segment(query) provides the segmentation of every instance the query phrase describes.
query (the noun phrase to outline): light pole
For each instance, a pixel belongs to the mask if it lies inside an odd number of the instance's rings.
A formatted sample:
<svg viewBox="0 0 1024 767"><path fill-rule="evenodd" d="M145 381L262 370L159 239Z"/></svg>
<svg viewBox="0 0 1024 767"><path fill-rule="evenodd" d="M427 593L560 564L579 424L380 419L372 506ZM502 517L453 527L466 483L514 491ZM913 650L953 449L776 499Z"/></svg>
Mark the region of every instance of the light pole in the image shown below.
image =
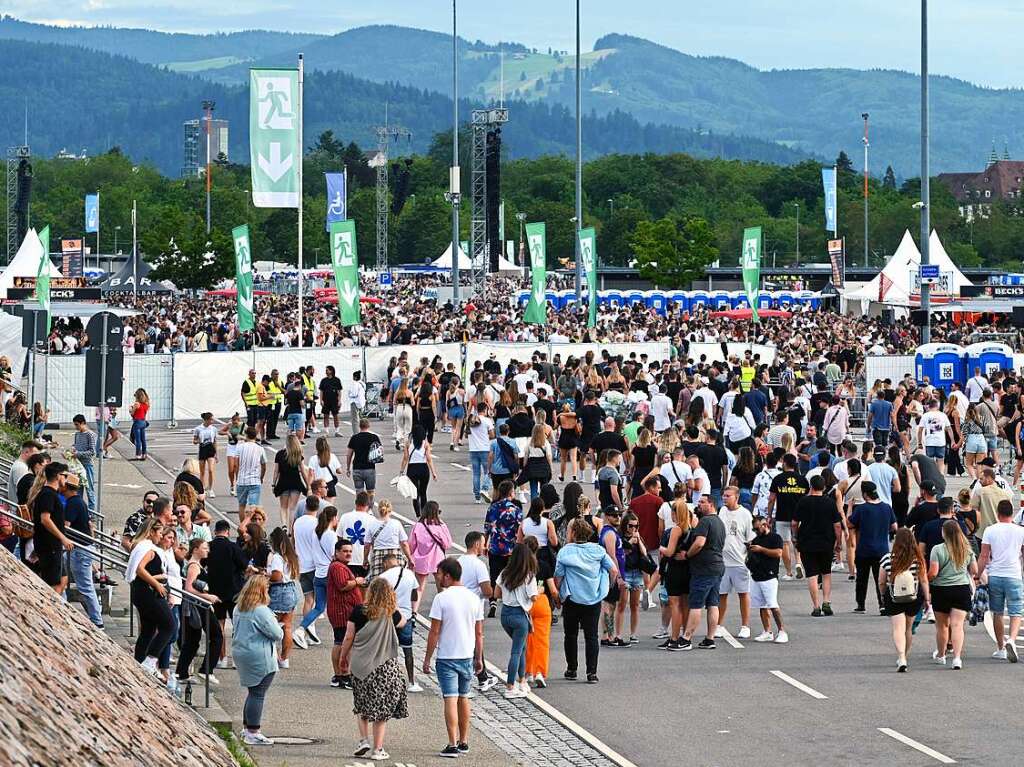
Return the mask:
<svg viewBox="0 0 1024 767"><path fill-rule="evenodd" d="M921 0L921 201L921 242L920 246L922 266L930 264L930 216L929 117L928 60L928 23L927 0ZM924 313L924 321L921 331L921 344L930 343L930 284L921 284L921 308Z"/></svg>
<svg viewBox="0 0 1024 767"><path fill-rule="evenodd" d="M456 305L459 301L459 259L460 251L459 232L460 178L458 140L458 86L457 63L457 0L452 0L452 75L453 123L452 164L450 171L448 198L452 206L452 299Z"/></svg>
<svg viewBox="0 0 1024 767"><path fill-rule="evenodd" d="M119 225L115 227L114 249L114 253L116 256L119 252L117 248L118 235L121 228Z"/></svg>
<svg viewBox="0 0 1024 767"><path fill-rule="evenodd" d="M205 100L201 103L205 113L206 133L206 176L205 180L206 200L206 233L209 234L211 230L211 189L212 185L211 166L211 145L212 123L212 114L215 104L213 100Z"/></svg>
<svg viewBox="0 0 1024 767"><path fill-rule="evenodd" d="M610 198L607 200L610 209L609 218L614 218L614 199Z"/></svg>
<svg viewBox="0 0 1024 767"><path fill-rule="evenodd" d="M519 223L519 256L520 266L525 266L526 264L525 258L524 237L524 231L523 231L526 214L522 212L517 212L516 217Z"/></svg>
<svg viewBox="0 0 1024 767"><path fill-rule="evenodd" d="M575 226L576 234L574 246L575 258L575 297L578 306L581 302L582 278L582 261L579 242L579 231L582 225L582 134L581 127L582 111L580 29L580 0L576 0L576 57L575 61L576 77L576 163L575 194Z"/></svg>
<svg viewBox="0 0 1024 767"><path fill-rule="evenodd" d="M868 128L869 113L865 112L862 116L864 123L864 135L863 139L864 153L864 167L863 171L864 179L863 191L864 203L864 268L868 267L869 263L869 214L868 157L869 143Z"/></svg>
<svg viewBox="0 0 1024 767"><path fill-rule="evenodd" d="M800 263L800 210L799 201L794 203L796 210L796 266L798 267Z"/></svg>

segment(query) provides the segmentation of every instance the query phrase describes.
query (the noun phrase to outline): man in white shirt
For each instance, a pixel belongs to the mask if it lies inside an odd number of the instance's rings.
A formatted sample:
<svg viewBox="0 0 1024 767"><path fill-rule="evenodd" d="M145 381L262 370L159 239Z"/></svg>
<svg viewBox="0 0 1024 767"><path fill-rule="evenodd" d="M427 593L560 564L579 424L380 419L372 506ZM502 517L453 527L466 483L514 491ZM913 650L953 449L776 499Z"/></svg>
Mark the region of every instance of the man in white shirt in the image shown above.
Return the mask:
<svg viewBox="0 0 1024 767"><path fill-rule="evenodd" d="M387 555L383 561L384 571L379 576L391 585L395 591L398 611L406 621L402 628L397 631L400 646L403 652L408 681L407 692L414 693L422 692L423 688L415 682L413 651L413 637L415 622L414 616L418 609L420 595L418 590L415 572L411 569L400 565L397 555L392 553Z"/></svg>
<svg viewBox="0 0 1024 767"><path fill-rule="evenodd" d="M366 577L368 569L367 564L364 560L364 546L369 540L368 530L375 525L377 520L370 512L370 501L369 494L365 491L361 491L356 494L353 510L347 512L340 517L338 528L341 536L352 542L353 546L352 557L348 565L349 569L358 577Z"/></svg>
<svg viewBox="0 0 1024 767"><path fill-rule="evenodd" d="M797 437L795 429L789 425L788 418L788 411L782 410L776 417L776 421L767 434L767 443L773 448L781 447L783 434L789 434L792 439L792 444L796 445Z"/></svg>
<svg viewBox="0 0 1024 767"><path fill-rule="evenodd" d="M711 483L710 478L707 472L701 465L700 458L695 454L688 457L687 462L689 465L692 473L691 492L691 503L694 507L699 503L701 496L711 494Z"/></svg>
<svg viewBox="0 0 1024 767"><path fill-rule="evenodd" d="M724 524L726 533L722 553L725 571L719 586L719 626L715 636L724 636L723 624L728 602L729 591L735 591L739 599L741 618L741 625L736 637L743 639L750 638L749 618L750 606L750 573L746 565L747 546L754 537L752 516L748 510L739 505L739 493L737 487L729 486L724 489L723 496L724 505L717 514Z"/></svg>
<svg viewBox="0 0 1024 767"><path fill-rule="evenodd" d="M518 366L519 371L513 378L517 385L517 389L520 394L525 393L527 381L535 383L539 377L536 371L528 363L523 363Z"/></svg>
<svg viewBox="0 0 1024 767"><path fill-rule="evenodd" d="M1003 501L997 507L997 523L987 527L983 535L980 555L978 561L978 570L983 581L987 577L989 593L989 607L992 613L993 632L996 638L997 650L992 657L999 659L1006 659L1013 663L1019 661L1015 644L1024 611L1024 602L1020 556L1024 547L1024 527L1012 524L1013 508L1012 501ZM1003 618L1004 608L1010 617L1009 640L1004 643Z"/></svg>
<svg viewBox="0 0 1024 767"><path fill-rule="evenodd" d="M462 568L456 558L450 557L440 563L436 575L437 585L441 590L434 598L430 611L431 625L422 667L424 673L431 673L430 660L437 650L437 679L444 701L444 714L448 742L440 754L445 757L456 757L470 748L468 742L471 710L468 696L474 671L479 672L483 667L483 628L484 612L480 598L461 584Z"/></svg>
<svg viewBox="0 0 1024 767"><path fill-rule="evenodd" d="M482 532L474 531L467 534L464 541L467 553L458 557L458 561L462 568L461 584L480 598L482 606L486 608L493 593L487 564L483 560L485 538ZM477 673L478 689L483 692L491 689L498 684L498 678L489 675L485 666Z"/></svg>
<svg viewBox="0 0 1024 767"><path fill-rule="evenodd" d="M699 375L696 379L696 388L692 395L694 399L699 398L703 401L704 407L704 417L713 419L715 415L715 409L718 404L718 397L706 384L706 380Z"/></svg>
<svg viewBox="0 0 1024 767"><path fill-rule="evenodd" d="M764 516L767 509L772 481L782 470L777 468L778 456L773 450L765 456L765 465L755 478L752 488L752 495L751 504L753 508L753 513L759 516Z"/></svg>
<svg viewBox="0 0 1024 767"><path fill-rule="evenodd" d="M362 417L362 411L366 406L366 390L365 386L361 380L361 371L353 371L353 380L347 390L347 395L349 406L352 429L352 435L357 434L359 430L359 423Z"/></svg>
<svg viewBox="0 0 1024 767"><path fill-rule="evenodd" d="M940 473L945 473L944 463L947 440L946 435L946 429L950 427L949 419L939 408L937 399L930 399L927 405L927 411L921 416L918 426L918 444L923 446L926 455L934 460Z"/></svg>
<svg viewBox="0 0 1024 767"><path fill-rule="evenodd" d="M653 395L650 402L650 412L654 419L654 430L659 434L668 430L672 425L671 419L673 408L673 404L670 398L666 394L666 389L665 385L661 385Z"/></svg>
<svg viewBox="0 0 1024 767"><path fill-rule="evenodd" d="M982 395L985 389L989 388L989 383L986 377L981 374L981 368L976 366L973 371L974 375L966 382L966 394L970 403L977 403L981 401Z"/></svg>
<svg viewBox="0 0 1024 767"><path fill-rule="evenodd" d="M671 460L661 465L660 474L667 482L670 487L674 488L676 484L681 483L685 485L688 489L692 486L693 472L685 457L682 447L677 447L674 451Z"/></svg>
<svg viewBox="0 0 1024 767"><path fill-rule="evenodd" d="M262 485L266 470L266 453L257 441L257 429L252 426L247 426L244 433L245 440L237 445L238 467L236 481L236 490L239 518L243 518L247 507L260 505Z"/></svg>
<svg viewBox="0 0 1024 767"><path fill-rule="evenodd" d="M966 416L966 412L969 402L969 397L962 391L959 382L952 382L949 397L955 404L961 420Z"/></svg>
<svg viewBox="0 0 1024 767"><path fill-rule="evenodd" d="M316 563L315 554L320 547L318 537L316 536L317 512L319 508L319 499L315 496L308 496L306 500L306 512L294 522L293 529L294 542L299 565L299 581L303 594L303 616L314 608L314 580ZM307 636L317 644L321 643L314 631L293 632L293 640L302 649L308 648Z"/></svg>

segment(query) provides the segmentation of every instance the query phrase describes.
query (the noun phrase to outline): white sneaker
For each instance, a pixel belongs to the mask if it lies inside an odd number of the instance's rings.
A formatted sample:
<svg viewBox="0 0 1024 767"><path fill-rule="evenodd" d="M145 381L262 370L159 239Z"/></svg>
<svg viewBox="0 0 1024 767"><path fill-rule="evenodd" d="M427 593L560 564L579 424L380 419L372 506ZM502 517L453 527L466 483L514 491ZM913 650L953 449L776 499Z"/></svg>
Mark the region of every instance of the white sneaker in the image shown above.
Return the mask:
<svg viewBox="0 0 1024 767"><path fill-rule="evenodd" d="M145 672L151 675L158 675L157 661L158 662L156 658L148 658L141 662L141 666Z"/></svg>
<svg viewBox="0 0 1024 767"><path fill-rule="evenodd" d="M278 658L278 669L287 669L290 667L290 663L289 659L282 659Z"/></svg>
<svg viewBox="0 0 1024 767"><path fill-rule="evenodd" d="M937 650L932 650L932 659L934 664L945 666L946 664L946 659L944 654L940 656Z"/></svg>
<svg viewBox="0 0 1024 767"><path fill-rule="evenodd" d="M999 660L1007 660L1007 652L1005 648L1001 649L997 649L994 653L993 651L991 658Z"/></svg>
<svg viewBox="0 0 1024 767"><path fill-rule="evenodd" d="M754 638L754 642L771 642L774 640L774 636L771 631L764 631Z"/></svg>
<svg viewBox="0 0 1024 767"><path fill-rule="evenodd" d="M747 626L741 626L737 634L737 638L742 639L746 639L750 638L751 634L750 628Z"/></svg>
<svg viewBox="0 0 1024 767"><path fill-rule="evenodd" d="M783 574L780 578L780 580L785 581L790 581L794 580L794 576L787 574Z"/></svg>
<svg viewBox="0 0 1024 767"><path fill-rule="evenodd" d="M293 631L292 640L294 645L303 650L308 649L309 645L307 638L306 631L300 626Z"/></svg>
<svg viewBox="0 0 1024 767"><path fill-rule="evenodd" d="M212 499L216 498L216 494L214 490L211 488L206 492L206 496L211 499Z"/></svg>
<svg viewBox="0 0 1024 767"><path fill-rule="evenodd" d="M774 640L774 643L785 644L789 642L788 634L784 631L779 631Z"/></svg>
<svg viewBox="0 0 1024 767"><path fill-rule="evenodd" d="M926 613L925 618L928 622L934 624L935 622L935 618L933 610L930 605Z"/></svg>
<svg viewBox="0 0 1024 767"><path fill-rule="evenodd" d="M211 685L219 685L220 683L219 679L212 674L210 674L208 678ZM199 683L204 683L207 678L205 675L200 675L198 679Z"/></svg>
<svg viewBox="0 0 1024 767"><path fill-rule="evenodd" d="M523 693L516 684L511 688L506 687L506 688L502 696L507 699L514 699L524 697Z"/></svg>
<svg viewBox="0 0 1024 767"><path fill-rule="evenodd" d="M1008 641L1004 647L1007 658L1010 663L1018 663L1018 656L1017 649L1013 641Z"/></svg>
<svg viewBox="0 0 1024 767"><path fill-rule="evenodd" d="M669 638L668 630L663 627L656 633L652 635L652 639L665 639Z"/></svg>
<svg viewBox="0 0 1024 767"><path fill-rule="evenodd" d="M412 693L418 693L423 692L423 687L418 684L414 682L414 683L409 684L407 688L407 692Z"/></svg>
<svg viewBox="0 0 1024 767"><path fill-rule="evenodd" d="M315 624L310 624L309 626L305 627L305 631L307 638L311 644L318 645L322 644L321 639L317 635L315 631Z"/></svg>
<svg viewBox="0 0 1024 767"><path fill-rule="evenodd" d="M951 664L953 670L961 670L963 666L962 661L960 657L954 657Z"/></svg>
<svg viewBox="0 0 1024 767"><path fill-rule="evenodd" d="M230 656L226 656L219 661L216 668L225 669L229 669L234 668L234 664Z"/></svg>
<svg viewBox="0 0 1024 767"><path fill-rule="evenodd" d="M386 760L390 758L388 753L382 749L377 749L371 753L368 757L370 760L377 761L382 761Z"/></svg>
<svg viewBox="0 0 1024 767"><path fill-rule="evenodd" d="M492 676L488 676L486 680L479 685L480 692L486 692L492 689L498 685L498 681L497 677Z"/></svg>
<svg viewBox="0 0 1024 767"><path fill-rule="evenodd" d="M361 757L366 755L372 750L371 746L366 740L362 739L358 742L353 754L354 756Z"/></svg>
<svg viewBox="0 0 1024 767"><path fill-rule="evenodd" d="M534 680L534 676L531 674L527 674L525 678L525 682L527 686L531 685L532 684Z"/></svg>
<svg viewBox="0 0 1024 767"><path fill-rule="evenodd" d="M831 567L831 572L841 572L846 570L845 565L841 562L834 562Z"/></svg>
<svg viewBox="0 0 1024 767"><path fill-rule="evenodd" d="M265 745L269 746L274 744L273 740L265 736L260 732L251 732L247 730L243 730L242 735L243 744L256 746Z"/></svg>
<svg viewBox="0 0 1024 767"><path fill-rule="evenodd" d="M725 630L723 626L718 626L715 631L714 638L725 638Z"/></svg>
<svg viewBox="0 0 1024 767"><path fill-rule="evenodd" d="M234 485L233 484L230 488L229 492L231 496L236 496L236 489Z"/></svg>
<svg viewBox="0 0 1024 767"><path fill-rule="evenodd" d="M518 687L523 697L529 696L530 692L530 688L528 683L524 680L518 683Z"/></svg>

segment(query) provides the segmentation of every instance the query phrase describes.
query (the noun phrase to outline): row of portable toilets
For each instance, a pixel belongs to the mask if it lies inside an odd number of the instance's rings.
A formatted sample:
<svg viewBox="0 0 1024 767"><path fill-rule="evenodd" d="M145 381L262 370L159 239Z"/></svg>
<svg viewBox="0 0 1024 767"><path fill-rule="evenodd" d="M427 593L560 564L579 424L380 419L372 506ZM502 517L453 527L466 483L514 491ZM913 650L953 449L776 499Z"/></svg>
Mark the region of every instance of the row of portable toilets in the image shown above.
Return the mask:
<svg viewBox="0 0 1024 767"><path fill-rule="evenodd" d="M598 290L598 306L619 307L640 304L661 313L666 313L669 302L675 304L676 311L683 312L692 311L701 305L713 310L724 310L750 308L745 291L706 290L673 291L651 290ZM762 292L758 298L758 309L787 309L800 307L821 308L821 293L810 291L777 291L769 293ZM562 309L575 302L575 292L572 288L558 291L546 290L546 300L554 309ZM529 300L531 291L522 290L518 296L519 305L525 305Z"/></svg>
<svg viewBox="0 0 1024 767"><path fill-rule="evenodd" d="M994 342L979 342L965 347L948 343L932 343L919 346L916 351L915 368L915 377L919 384L927 377L932 385L941 387L948 393L953 382L964 386L969 379L973 377L975 368L979 368L983 376L990 377L992 373L1002 370L1012 370L1014 366L1014 354L1012 349L1005 344Z"/></svg>

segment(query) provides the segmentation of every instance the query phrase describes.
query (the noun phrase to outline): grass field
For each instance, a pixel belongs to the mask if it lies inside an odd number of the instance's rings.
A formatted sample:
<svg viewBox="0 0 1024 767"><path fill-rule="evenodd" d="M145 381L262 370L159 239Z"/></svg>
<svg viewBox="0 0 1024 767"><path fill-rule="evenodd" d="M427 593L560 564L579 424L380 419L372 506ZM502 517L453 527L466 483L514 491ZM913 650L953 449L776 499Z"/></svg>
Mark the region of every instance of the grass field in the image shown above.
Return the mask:
<svg viewBox="0 0 1024 767"><path fill-rule="evenodd" d="M568 69L571 78L575 65L575 60L572 54L559 57L541 53L507 54L504 58L504 92L507 99L518 89L524 98L538 97L543 95L546 89L546 83L556 71L560 75ZM498 65L491 73L488 79L484 80L480 86L487 97L498 97L500 89L501 69ZM586 52L581 55L581 67L586 68L616 51L612 49L603 49L598 51ZM539 80L545 80L545 87L538 91L536 85Z"/></svg>

